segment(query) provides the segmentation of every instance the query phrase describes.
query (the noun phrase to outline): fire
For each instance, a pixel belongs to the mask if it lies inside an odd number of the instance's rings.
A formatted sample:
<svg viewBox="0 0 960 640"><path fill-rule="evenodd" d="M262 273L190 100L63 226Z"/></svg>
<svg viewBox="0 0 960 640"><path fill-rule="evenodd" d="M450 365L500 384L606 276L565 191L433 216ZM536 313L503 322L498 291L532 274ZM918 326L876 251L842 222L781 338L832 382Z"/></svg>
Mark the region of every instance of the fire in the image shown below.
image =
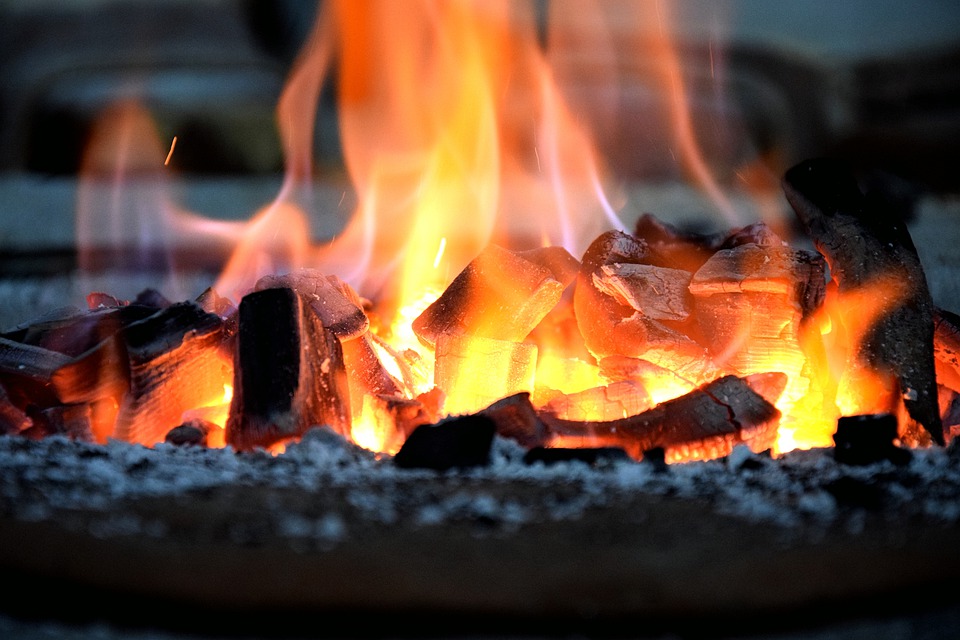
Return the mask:
<svg viewBox="0 0 960 640"><path fill-rule="evenodd" d="M264 276L309 270L343 279L339 291L371 321L367 337L315 335L303 326L302 343L356 340L348 357L377 363L377 374L330 370L334 348L317 376L345 375L351 382L347 434L359 445L380 452L396 452L412 424L434 417L431 403L442 394L442 416L476 412L507 396L529 392L537 409L555 411L557 419L614 422L662 405L724 375L786 374L786 386L777 392L776 408L781 414L774 452L830 445L838 415L899 410L890 379L857 358L865 333L903 294L895 274L854 292L831 289L813 316L802 319L791 286L776 275L732 280L733 284L699 283L698 305L722 297L745 311L732 328L719 323L708 354L693 362L669 347L656 353L622 353L626 362L603 362L578 330L568 287L591 283L553 255L533 250L555 248L578 263L592 240L608 230L625 231L607 194L612 191L591 125L603 127L575 110L563 85L565 52L578 44L562 26L581 19L609 27L614 16L590 1L558 9L541 44L534 3L342 0L325 3L276 109L288 169L280 193L244 224L213 222L180 210L171 203L163 175L178 141L174 136L166 156L142 106L125 102L109 113L93 137L79 209L78 242L83 256L93 255L102 241L128 247L128 237L98 238L103 229L121 229L165 247L192 243L230 249L230 257L212 289L237 306ZM319 92L331 76L336 78L343 156L358 199L356 209L335 237L314 242L310 232L313 124ZM675 46L660 30L647 49L632 41L625 50L656 59L671 109L670 121L682 165L729 223L743 216L721 190L697 144ZM690 314L654 319L621 283L637 274L619 257L604 265L603 294L614 299L613 325L675 330ZM229 411L237 404L233 361L202 383L224 395L204 399L182 414L214 424L207 446L225 446ZM421 318L442 301L471 331L424 331ZM619 444L621 432L556 434L552 446ZM729 443L717 441L670 451L668 460L718 456ZM627 15L657 22L670 20L666 4L656 3L651 14L644 4L626 4ZM602 46L597 74L614 79L619 55L608 41ZM631 369L630 384L612 388L611 367ZM777 253L757 240L762 270ZM287 434L265 447L278 454L294 436ZM130 208L141 212L132 221L113 223ZM143 189L131 191L131 179L147 177ZM153 445L162 432L136 436Z"/></svg>
<svg viewBox="0 0 960 640"><path fill-rule="evenodd" d="M861 360L860 348L868 331L906 294L904 280L896 274L890 274L862 287L842 292L834 285L829 286L824 303L811 320L803 338L803 350L807 357L811 385L807 396L795 400L785 411L786 417L780 424L778 447L782 450L830 446L837 418L841 416L880 413L900 413L895 381Z"/></svg>

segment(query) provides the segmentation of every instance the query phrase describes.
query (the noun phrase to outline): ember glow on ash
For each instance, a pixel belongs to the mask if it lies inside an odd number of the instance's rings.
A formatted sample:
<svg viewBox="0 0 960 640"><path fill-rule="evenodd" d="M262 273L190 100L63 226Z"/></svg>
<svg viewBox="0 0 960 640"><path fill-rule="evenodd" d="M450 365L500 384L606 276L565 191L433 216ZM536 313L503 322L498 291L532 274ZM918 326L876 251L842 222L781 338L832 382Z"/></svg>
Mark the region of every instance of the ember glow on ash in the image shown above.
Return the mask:
<svg viewBox="0 0 960 640"><path fill-rule="evenodd" d="M907 433L912 420L901 400L901 380L863 355L863 337L907 295L895 272L851 289L830 281L837 271L817 252L794 249L763 221L748 224L725 196L699 152L685 103L681 69L671 41L660 36L648 52L662 62L678 152L693 181L714 201L731 231L709 237L686 235L648 215L628 229L613 213L617 190L593 141L597 121L571 110L561 84L564 55L581 44L560 28L573 16L562 4L541 43L533 4L498 2L326 2L277 106L277 119L287 160L285 181L275 200L244 223L207 220L176 208L162 180L169 155L141 106L126 102L105 115L91 142L79 204L78 244L82 256L95 256L104 246L137 247L144 236L158 246L229 247L231 254L219 279L196 299L196 309L91 296L90 313L117 316L101 334L49 366L59 403L88 405L93 436L156 445L176 427L194 425L207 447L265 448L278 453L314 424L326 424L371 451L395 454L415 428L469 413L492 416L499 430L545 446L620 446L639 459L650 449L665 449L667 461L719 457L740 443L776 453L830 445L838 416L895 412ZM336 78L344 159L359 200L352 216L336 237L319 243L310 239L313 128L320 90ZM627 5L647 21L670 19L661 2ZM576 19L605 24L600 5L578 3ZM615 76L618 52L608 46L596 71ZM91 390L69 376L99 379Z"/></svg>

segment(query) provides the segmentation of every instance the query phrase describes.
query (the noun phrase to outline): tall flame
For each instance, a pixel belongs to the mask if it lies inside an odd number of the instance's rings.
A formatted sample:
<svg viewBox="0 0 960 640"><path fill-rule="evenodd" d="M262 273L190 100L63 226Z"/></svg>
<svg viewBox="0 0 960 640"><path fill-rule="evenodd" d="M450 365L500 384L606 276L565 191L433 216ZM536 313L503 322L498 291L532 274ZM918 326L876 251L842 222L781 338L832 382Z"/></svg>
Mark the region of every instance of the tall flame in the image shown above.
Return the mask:
<svg viewBox="0 0 960 640"><path fill-rule="evenodd" d="M606 229L625 229L609 196L612 187L594 136L618 137L613 116L621 105L620 76L637 72L629 66L639 59L656 70L647 80L658 85L667 113L659 124L670 131L671 154L729 223L740 221L746 213L731 201L714 176L698 139L677 41L668 36L675 7L666 3L573 1L552 5L545 23L541 3L500 0L333 0L321 4L315 25L279 99L276 116L287 167L279 194L248 222L213 222L173 206L165 182L176 141L161 143L144 107L132 101L117 103L94 131L79 195L78 241L83 267L91 267L103 246L133 248L132 259L158 255L177 268L170 248L192 245L231 252L214 290L238 303L262 276L311 267L343 279L376 304L378 348L397 354L421 349L410 323L491 242L512 250L561 245L578 259L591 241ZM863 333L901 294L894 279L885 279L868 290L830 294L821 312L804 326L802 363L770 363L771 370L805 369L810 385L793 380L780 406L784 416L778 450L827 445L838 414L890 407L890 384L881 373L855 363ZM315 123L322 89L335 82L342 155L357 201L349 220L335 219L339 211L317 210L313 196ZM521 387L537 385L571 394L603 385L598 366L570 356L570 344L552 344L570 324L559 318L555 337L544 330L526 359ZM381 451L393 435L376 423L377 406L370 401L354 417L355 439ZM334 237L312 238L311 216L333 217ZM450 400L453 407L473 410L478 390L463 388ZM685 384L647 390L657 403L689 390ZM617 21L648 25L623 39ZM585 46L589 46L589 79L580 73ZM583 88L608 92L575 102ZM434 374L425 367L422 383Z"/></svg>

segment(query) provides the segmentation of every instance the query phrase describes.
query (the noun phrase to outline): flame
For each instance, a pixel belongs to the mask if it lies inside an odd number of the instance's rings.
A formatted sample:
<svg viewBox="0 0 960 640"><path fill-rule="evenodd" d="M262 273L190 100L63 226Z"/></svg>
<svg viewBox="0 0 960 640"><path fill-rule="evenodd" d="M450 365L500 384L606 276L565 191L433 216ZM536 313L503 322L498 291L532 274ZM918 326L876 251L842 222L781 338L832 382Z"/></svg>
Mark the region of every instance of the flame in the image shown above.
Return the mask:
<svg viewBox="0 0 960 640"><path fill-rule="evenodd" d="M77 239L82 269L93 272L103 252L129 251L120 267L137 267L144 258L162 261L173 275L181 265L174 250L189 246L229 257L213 288L236 303L264 276L309 267L338 276L375 304L375 352L391 376L403 381L410 399L442 386L447 414L471 412L517 391L572 394L608 384L599 367L561 317L569 302L560 303L556 321L521 343L449 335L434 349L425 347L411 329L412 321L491 243L518 249L562 245L577 259L601 231L625 228L616 213L618 198L596 142L597 133L615 139L614 116L621 98L615 90L627 63L651 59L669 112L665 122L679 163L729 223L746 214L724 193L699 143L678 44L666 34L677 17L668 3L570 1L551 4L546 33L541 35L538 3L497 0L430 1L333 0L322 4L315 26L278 101L276 114L286 165L281 191L246 222L214 222L173 205L168 184L177 136L166 151L145 107L132 99L110 107L93 131L78 195ZM751 363L754 371L789 371L793 375L777 406L783 414L777 451L830 445L837 416L890 408L892 389L888 377L856 360L866 331L904 294L894 274L859 290L840 292L833 286L823 307L801 327L800 347L790 361L774 356ZM337 211L316 211L312 196L314 123L321 89L335 78L344 162L357 197L356 208L333 237L313 238L311 216L335 217ZM374 398L365 397L349 431L355 442L376 452L397 450L397 433ZM692 390L695 383L667 370L641 380L651 400L658 404ZM223 395L186 413L219 425L209 436L210 446L222 446L232 390L226 383ZM575 98L580 82L615 88L608 98L585 104ZM591 50L591 78L573 77L573 57ZM750 340L750 326L742 326L742 336L716 359L723 365ZM654 27L618 41L620 21ZM745 166L743 181L771 188L756 166ZM552 444L598 442L597 437L560 437ZM271 446L272 453L283 452L285 441ZM771 201L759 201L771 217ZM189 153L186 138L177 153Z"/></svg>
<svg viewBox="0 0 960 640"><path fill-rule="evenodd" d="M864 340L868 333L906 294L906 280L895 273L889 273L862 286L842 291L833 282L829 283L825 301L810 320L801 336L802 348L807 360L807 375L811 381L808 393L790 406L782 408L785 414L779 429L778 450L831 446L838 416L897 412L897 384L887 373L870 366L860 355Z"/></svg>

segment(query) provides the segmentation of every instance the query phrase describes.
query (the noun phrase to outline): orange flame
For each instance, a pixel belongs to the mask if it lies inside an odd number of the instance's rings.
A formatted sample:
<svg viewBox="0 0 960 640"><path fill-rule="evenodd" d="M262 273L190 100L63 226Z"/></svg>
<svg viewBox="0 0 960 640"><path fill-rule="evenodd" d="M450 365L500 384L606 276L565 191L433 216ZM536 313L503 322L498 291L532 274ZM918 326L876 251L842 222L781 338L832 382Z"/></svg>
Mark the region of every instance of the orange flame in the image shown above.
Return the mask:
<svg viewBox="0 0 960 640"><path fill-rule="evenodd" d="M681 165L730 223L742 216L713 175L696 138L678 45L666 35L672 8L665 3L600 3L587 0L558 4L548 22L546 47L540 42L537 4L490 0L435 1L333 0L323 4L313 31L278 102L276 115L287 166L281 193L246 223L216 222L182 211L171 203L165 182L177 138L165 150L144 108L133 101L117 104L94 131L78 199L78 239L82 267L92 267L101 249L155 244L168 260L166 249L188 245L231 252L214 289L236 302L263 276L309 267L340 277L377 304L378 336L394 354L424 350L409 324L490 243L521 249L550 245L563 246L577 259L601 231L623 227L608 197L608 180L589 123L616 137L610 118L619 97L592 102L591 123L569 101L574 89L563 85L566 58L587 39L596 55L591 81L613 86L629 58L653 58L669 109L668 125ZM893 276L858 291L831 291L822 310L804 326L801 348L807 362L768 362L771 371L803 371L804 380L793 379L778 407L784 415L777 450L828 445L838 415L890 408L891 382L856 359L864 334L904 292ZM424 393L438 375L450 384L447 412L473 411L509 392L538 390L571 394L602 386L605 381L581 345L540 335L523 343L502 344L483 339L451 339L444 344L449 359L433 372L431 353L412 393ZM310 215L336 216L336 212L312 210L314 128L320 91L335 73L343 157L359 202L334 238L311 238ZM351 428L355 441L378 452L396 450L396 432L378 423L379 407L365 400ZM689 391L693 383L666 374L661 381L643 380L650 398L658 403ZM654 24L652 40L631 40L619 51L612 31L622 18ZM194 411L223 425L230 397ZM483 355L450 372L449 360L478 353ZM211 435L211 446L223 446L223 429ZM492 368L502 372L495 384L488 384ZM571 28L582 21L591 29Z"/></svg>
<svg viewBox="0 0 960 640"><path fill-rule="evenodd" d="M896 412L898 404L896 383L887 373L875 369L862 360L861 351L865 335L907 294L905 280L892 272L856 289L839 291L835 283L830 283L824 303L809 321L801 337L802 346L807 358L807 375L810 381L810 388L807 394L786 411L779 430L778 450L783 451L799 448L831 446L837 418L844 415Z"/></svg>

